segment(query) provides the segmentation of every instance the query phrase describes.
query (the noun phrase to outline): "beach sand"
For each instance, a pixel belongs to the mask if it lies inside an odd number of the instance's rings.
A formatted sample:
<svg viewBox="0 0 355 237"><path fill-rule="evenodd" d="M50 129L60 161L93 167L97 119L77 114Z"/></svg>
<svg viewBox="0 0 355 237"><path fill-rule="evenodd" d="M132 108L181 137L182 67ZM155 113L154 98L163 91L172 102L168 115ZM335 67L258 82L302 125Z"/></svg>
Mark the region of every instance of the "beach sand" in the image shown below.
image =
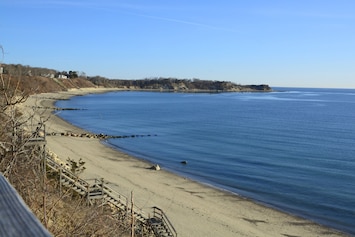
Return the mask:
<svg viewBox="0 0 355 237"><path fill-rule="evenodd" d="M272 237L281 236L305 237L324 236L346 236L336 231L316 224L310 221L303 219L266 207L246 198L206 186L163 170L157 171L149 169L150 164L108 147L101 143L99 139L62 136L47 136L47 148L56 154L61 160L65 161L69 158L76 160L82 159L85 163L86 171L80 176L85 179L102 178L109 182L116 191L128 197L133 190L135 204L147 213L151 213L151 207L156 206L164 211L174 226L179 236L183 237L230 236L268 236ZM45 119L47 133L56 132L68 132L82 133L86 131L73 126L56 116L52 114L53 110L49 109L56 100L68 98L75 95L82 95L90 93L98 93L108 91L104 89L78 89L65 92L40 94L31 96L27 101L25 106L27 113L33 113L33 106L36 106L35 113Z"/></svg>

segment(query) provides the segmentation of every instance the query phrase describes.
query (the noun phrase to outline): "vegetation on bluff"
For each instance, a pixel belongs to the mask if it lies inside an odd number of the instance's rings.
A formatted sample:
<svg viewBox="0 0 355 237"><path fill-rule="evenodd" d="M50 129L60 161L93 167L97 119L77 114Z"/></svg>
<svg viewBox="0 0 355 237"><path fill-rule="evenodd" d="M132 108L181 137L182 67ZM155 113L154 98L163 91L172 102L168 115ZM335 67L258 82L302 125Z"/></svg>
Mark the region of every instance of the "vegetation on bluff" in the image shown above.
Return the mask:
<svg viewBox="0 0 355 237"><path fill-rule="evenodd" d="M37 93L42 92L50 92L67 90L71 88L94 87L119 88L129 90L141 90L164 91L193 92L243 92L248 91L267 92L272 90L269 86L264 84L260 85L242 85L226 81L217 81L194 79L160 78L132 79L109 79L101 76L87 77L85 73L72 70L68 71L57 71L53 69L25 66L18 64L2 65L4 75L17 75L21 80L20 86L24 88L29 88Z"/></svg>
<svg viewBox="0 0 355 237"><path fill-rule="evenodd" d="M87 79L94 84L99 86L108 87L114 87L130 89L143 90L155 90L172 91L191 92L202 91L225 92L231 92L254 91L271 91L271 88L267 85L240 85L235 83L224 81L215 81L195 79L188 79L166 78L153 78L138 80L112 80L100 77L90 77Z"/></svg>

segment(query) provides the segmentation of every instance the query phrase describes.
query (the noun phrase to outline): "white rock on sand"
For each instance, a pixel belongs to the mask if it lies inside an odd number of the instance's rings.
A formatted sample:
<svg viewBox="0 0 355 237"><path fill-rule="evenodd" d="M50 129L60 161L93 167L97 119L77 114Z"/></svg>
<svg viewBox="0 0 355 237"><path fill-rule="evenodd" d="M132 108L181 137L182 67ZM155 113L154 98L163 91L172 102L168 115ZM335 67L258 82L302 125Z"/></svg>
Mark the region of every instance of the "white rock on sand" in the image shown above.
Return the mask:
<svg viewBox="0 0 355 237"><path fill-rule="evenodd" d="M151 207L156 206L164 210L180 236L204 237L209 236L213 237L220 236L226 237L231 236L268 236L272 237L279 236L311 236L345 236L340 233L303 219L292 216L255 203L248 199L212 188L162 170L156 172L149 169L151 165L101 144L99 140L82 137L56 136L47 136L47 147L64 161L69 157L75 160L83 159L86 169L82 175L84 179L103 178L113 184L115 190L128 197L133 190L136 205L140 207L146 212L151 212ZM77 95L105 92L105 89L80 89L66 92L41 94L30 97L26 104L32 106L53 107L54 99L62 99ZM82 133L86 132L69 124L56 116L51 115L51 111L40 110L36 111L44 118L50 118L46 123L47 132L71 132ZM31 112L30 106L26 106L28 112Z"/></svg>

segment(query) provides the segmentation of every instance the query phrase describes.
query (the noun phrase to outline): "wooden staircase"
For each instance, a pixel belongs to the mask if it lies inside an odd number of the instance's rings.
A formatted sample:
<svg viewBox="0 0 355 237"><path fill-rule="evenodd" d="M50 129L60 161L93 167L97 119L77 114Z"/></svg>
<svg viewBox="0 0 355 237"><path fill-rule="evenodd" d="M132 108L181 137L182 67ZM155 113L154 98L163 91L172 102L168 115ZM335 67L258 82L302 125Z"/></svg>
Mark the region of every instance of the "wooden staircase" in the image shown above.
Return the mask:
<svg viewBox="0 0 355 237"><path fill-rule="evenodd" d="M109 185L102 180L94 179L94 185L80 178L48 156L46 156L46 166L54 171L59 173L60 193L63 186L71 189L83 197L87 198L87 203L93 205L96 201L100 201L104 204L110 205L125 213L127 218L131 218L133 216L135 221L142 225L151 229L155 236L160 237L177 237L176 231L171 223L163 211L157 207L153 207L153 215L144 213L141 209L134 205L129 205L128 198L120 194L108 186Z"/></svg>
<svg viewBox="0 0 355 237"><path fill-rule="evenodd" d="M149 224L154 232L155 236L168 237L176 237L177 233L175 229L165 214L161 209L157 207L153 207L153 217L148 220Z"/></svg>
<svg viewBox="0 0 355 237"><path fill-rule="evenodd" d="M46 137L45 126L42 122L35 126L34 131L27 140L25 146L37 146L41 147L44 156L42 160L45 174L47 171L47 167L59 174L60 194L62 191L62 186L70 189L87 199L87 203L92 205L97 201L101 201L102 204L106 204L114 207L126 214L126 218L132 218L132 223L136 223L134 227L136 233L140 233L143 229L147 229L157 237L177 237L177 233L173 226L163 211L157 207L153 207L153 215L144 213L141 209L134 205L132 200L130 206L128 200L128 199L111 188L102 180L94 179L95 183L91 184L87 181L80 178L68 169L70 167L59 161L55 161L47 152L45 148L46 142Z"/></svg>
<svg viewBox="0 0 355 237"><path fill-rule="evenodd" d="M139 221L143 223L146 223L148 216L142 210L135 206L133 206L133 207L128 205L128 198L120 194L111 188L102 180L95 179L95 184L90 187L87 196L88 201L90 204L92 200L101 199L106 203L110 204L120 210L126 212L127 217L128 216L132 214L133 214L136 221Z"/></svg>

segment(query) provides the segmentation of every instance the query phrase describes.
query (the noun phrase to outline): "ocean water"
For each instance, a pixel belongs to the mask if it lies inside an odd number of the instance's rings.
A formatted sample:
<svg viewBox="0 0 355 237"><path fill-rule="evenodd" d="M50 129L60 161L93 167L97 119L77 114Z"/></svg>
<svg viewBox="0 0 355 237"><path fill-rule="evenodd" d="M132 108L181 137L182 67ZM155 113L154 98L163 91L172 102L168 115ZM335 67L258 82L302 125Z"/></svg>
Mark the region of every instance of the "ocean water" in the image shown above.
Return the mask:
<svg viewBox="0 0 355 237"><path fill-rule="evenodd" d="M221 93L217 94L201 93L117 92L74 97L67 101L57 101L56 106L64 108L77 108L82 110L65 110L58 113L62 118L76 125L92 132L113 135L146 135L120 139L109 139L107 144L139 158L159 164L162 168L204 183L250 198L267 205L343 231L351 235L355 234L355 90L326 89L274 88L278 91L267 93ZM186 166L180 161L187 161Z"/></svg>

